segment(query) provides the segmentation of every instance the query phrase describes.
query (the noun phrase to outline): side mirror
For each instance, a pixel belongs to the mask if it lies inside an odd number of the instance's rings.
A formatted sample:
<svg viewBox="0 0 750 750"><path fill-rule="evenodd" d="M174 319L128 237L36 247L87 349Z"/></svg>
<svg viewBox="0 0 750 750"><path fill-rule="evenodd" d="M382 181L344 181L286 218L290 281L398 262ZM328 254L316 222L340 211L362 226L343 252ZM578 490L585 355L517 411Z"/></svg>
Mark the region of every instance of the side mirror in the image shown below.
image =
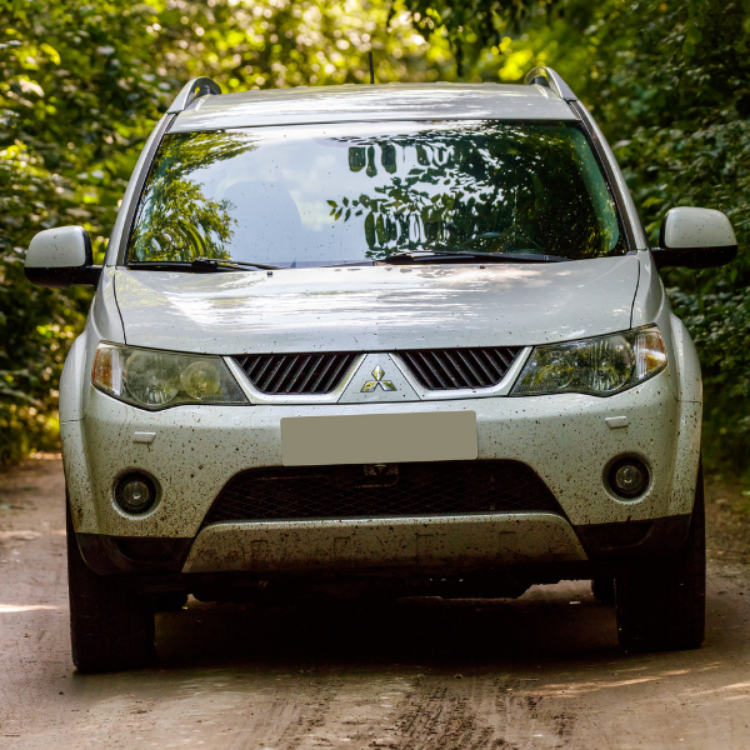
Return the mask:
<svg viewBox="0 0 750 750"><path fill-rule="evenodd" d="M658 268L673 267L683 267L697 269L726 265L734 259L738 250L736 238L731 223L724 213L710 209L687 207L677 207L670 210L664 218L660 232L660 247L652 250L653 257Z"/></svg>
<svg viewBox="0 0 750 750"><path fill-rule="evenodd" d="M64 288L74 285L97 285L102 270L102 266L94 266L90 239L87 232L81 226L66 226L42 231L34 236L27 252L24 271L28 280L37 285L54 288Z"/></svg>

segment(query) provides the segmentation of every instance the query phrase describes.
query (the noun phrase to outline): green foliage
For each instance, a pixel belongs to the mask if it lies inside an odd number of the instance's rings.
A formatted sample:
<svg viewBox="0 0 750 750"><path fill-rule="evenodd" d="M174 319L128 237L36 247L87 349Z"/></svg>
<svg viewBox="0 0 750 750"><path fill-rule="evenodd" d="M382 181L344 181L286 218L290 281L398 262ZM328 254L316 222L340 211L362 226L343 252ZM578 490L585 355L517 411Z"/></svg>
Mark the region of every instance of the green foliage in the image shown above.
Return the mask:
<svg viewBox="0 0 750 750"><path fill-rule="evenodd" d="M709 468L725 461L742 470L747 469L750 438L750 254L746 251L750 230L750 4L737 0L556 0L412 0L411 7L419 15L418 22L439 32L441 23L458 22L450 34L451 43L460 48L466 77L515 82L535 64L551 64L591 108L616 153L653 244L657 243L660 223L667 210L675 205L702 206L726 211L735 226L740 248L739 258L726 268L699 271L671 271L664 276L676 314L686 322L698 346L703 368L706 397L704 450Z"/></svg>
<svg viewBox="0 0 750 750"><path fill-rule="evenodd" d="M101 259L122 195L144 141L169 102L191 76L210 75L226 90L369 81L367 51L374 48L378 80L431 80L445 77L451 57L439 34L429 49L399 4L380 0L346 0L340 3L281 0L158 0L148 5L115 0L60 2L53 0L0 0L0 462L18 457L31 450L57 445L56 387L69 346L82 327L92 293L82 287L63 292L36 288L24 281L22 261L30 239L40 229L68 224L82 224L92 237L95 258ZM205 216L210 225L218 217Z"/></svg>
<svg viewBox="0 0 750 750"><path fill-rule="evenodd" d="M700 271L671 271L665 278L676 314L686 322L696 342L702 361L706 394L704 446L709 467L726 460L746 471L750 434L750 255L746 250L750 234L750 33L750 6L737 1L695 0L688 2L640 2L600 21L595 28L584 31L597 39L598 59L588 89L612 143L620 143L616 151L654 245L658 242L658 226L667 209L676 205L704 206L725 211L734 224L741 250L738 259L725 268Z"/></svg>
<svg viewBox="0 0 750 750"><path fill-rule="evenodd" d="M750 226L750 7L744 0L350 0L339 3L281 0L159 0L147 6L115 0L58 3L50 0L0 0L0 461L55 442L55 388L68 347L82 326L91 294L82 288L59 292L34 288L24 281L21 264L25 247L38 229L70 223L82 223L92 236L96 256L101 257L120 199L142 144L166 105L190 76L210 75L227 90L367 81L367 50L374 47L378 80L444 80L458 74L470 80L517 81L534 63L554 65L593 111L614 148L654 243L662 216L673 205L702 205L726 211L732 219L742 248L740 258L725 269L669 272L667 280L675 311L687 322L700 349L706 385L707 462L727 460L746 467L750 439L750 256L745 252Z"/></svg>

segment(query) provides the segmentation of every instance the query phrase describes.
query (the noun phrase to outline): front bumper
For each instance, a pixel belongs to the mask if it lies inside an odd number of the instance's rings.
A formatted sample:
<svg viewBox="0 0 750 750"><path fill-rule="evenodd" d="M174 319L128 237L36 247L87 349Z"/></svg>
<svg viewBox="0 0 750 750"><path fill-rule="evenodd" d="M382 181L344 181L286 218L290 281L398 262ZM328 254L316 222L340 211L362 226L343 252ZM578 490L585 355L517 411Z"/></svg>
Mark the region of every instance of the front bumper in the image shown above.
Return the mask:
<svg viewBox="0 0 750 750"><path fill-rule="evenodd" d="M510 564L533 561L564 562L585 560L586 556L572 528L560 515L538 513L532 514L399 518L222 523L207 527L198 536L183 567L184 573L203 573L215 571L256 572L271 571L284 572L395 567L434 568L448 562L453 567Z"/></svg>
<svg viewBox="0 0 750 750"><path fill-rule="evenodd" d="M62 423L65 466L76 533L114 537L197 539L184 565L184 572L252 570L265 541L265 569L308 569L322 559L336 567L358 551L351 563L368 566L376 559L419 563L425 543L433 547L431 562L497 563L516 560L544 560L552 547L571 560L586 560L581 529L675 517L688 518L691 512L699 457L701 404L675 400L667 371L638 387L607 399L573 394L520 398L500 397L424 403L303 406L179 407L158 412L139 411L93 389L85 419ZM552 491L567 519L557 517L553 523L506 514L499 518L490 514L457 520L410 518L349 521L246 523L200 528L218 492L238 472L257 467L281 465L280 421L282 417L473 410L477 414L478 459L511 459L529 465ZM115 479L133 469L154 475L161 487L160 500L150 513L135 518L120 511L112 500ZM605 466L622 454L639 456L648 466L653 480L647 492L636 501L619 501L605 486ZM507 545L510 537L500 531L514 524L526 530ZM425 522L435 531L424 534Z"/></svg>

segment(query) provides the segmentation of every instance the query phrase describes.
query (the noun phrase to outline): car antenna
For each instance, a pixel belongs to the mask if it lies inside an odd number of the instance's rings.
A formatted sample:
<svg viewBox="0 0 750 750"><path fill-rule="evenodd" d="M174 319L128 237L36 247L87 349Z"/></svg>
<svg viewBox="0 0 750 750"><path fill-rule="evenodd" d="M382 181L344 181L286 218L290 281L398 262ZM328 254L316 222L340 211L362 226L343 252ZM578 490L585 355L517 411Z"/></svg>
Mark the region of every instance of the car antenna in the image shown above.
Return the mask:
<svg viewBox="0 0 750 750"><path fill-rule="evenodd" d="M375 83L374 69L373 64L373 54L371 50L368 52L369 56L370 80L371 85Z"/></svg>

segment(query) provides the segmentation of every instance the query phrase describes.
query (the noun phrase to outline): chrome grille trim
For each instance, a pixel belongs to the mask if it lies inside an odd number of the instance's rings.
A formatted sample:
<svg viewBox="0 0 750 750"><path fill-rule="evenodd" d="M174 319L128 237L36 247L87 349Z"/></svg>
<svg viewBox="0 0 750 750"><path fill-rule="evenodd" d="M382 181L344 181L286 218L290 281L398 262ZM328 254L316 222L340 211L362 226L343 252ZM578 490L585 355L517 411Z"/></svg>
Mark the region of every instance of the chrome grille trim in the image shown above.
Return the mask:
<svg viewBox="0 0 750 750"><path fill-rule="evenodd" d="M244 354L224 357L224 360L251 404L282 405L295 405L333 404L340 403L362 365L371 354L347 352L318 352L305 354L291 353L264 356L310 357L305 371L297 376L294 392L286 393L281 391L265 393L255 386L241 364L256 355ZM425 387L403 356L404 352L444 352L444 349L390 350L389 360L400 372L414 392L414 397L405 397L405 393L401 390L393 394L393 401L403 402L438 401L462 399L488 398L508 395L532 351L532 346L520 347L470 347L469 350L504 349L506 353L517 353L501 380L490 387L471 386L442 388L435 390ZM350 356L350 367L341 373L338 384L330 391L313 393L309 391L316 383L321 370L314 370L309 364L312 358L329 356L333 354L342 354ZM447 349L464 372L473 368L477 378L492 378L497 372L489 368L485 359L466 358L466 349ZM293 372L287 374L287 379L291 380L295 376ZM457 359L455 353L460 351L464 356ZM298 360L297 365L304 365L303 360Z"/></svg>
<svg viewBox="0 0 750 750"><path fill-rule="evenodd" d="M429 391L440 391L466 389L490 388L499 384L504 378L524 347L479 347L469 348L410 350L393 352L401 358L421 387Z"/></svg>

